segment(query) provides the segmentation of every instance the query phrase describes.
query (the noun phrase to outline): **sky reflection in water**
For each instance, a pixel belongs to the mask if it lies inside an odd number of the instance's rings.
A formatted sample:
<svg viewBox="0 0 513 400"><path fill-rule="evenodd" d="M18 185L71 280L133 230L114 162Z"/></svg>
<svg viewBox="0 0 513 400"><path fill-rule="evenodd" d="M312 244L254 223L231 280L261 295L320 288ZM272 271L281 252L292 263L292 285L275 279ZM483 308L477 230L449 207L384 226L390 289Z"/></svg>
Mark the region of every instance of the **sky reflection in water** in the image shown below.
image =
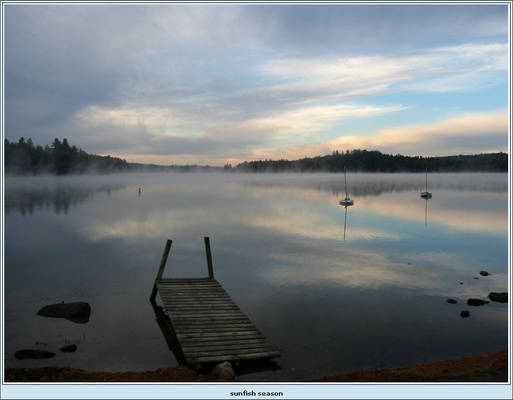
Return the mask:
<svg viewBox="0 0 513 400"><path fill-rule="evenodd" d="M507 349L507 305L494 303L475 308L464 304L469 297L485 298L490 291L507 291L507 176L503 174L432 174L428 183L434 197L426 203L418 196L424 185L424 176L413 174L349 174L349 189L356 204L348 209L344 239L344 208L337 204L344 192L343 177L335 174L275 175L197 174L145 174L72 178L6 178L5 290L6 294L6 366L62 365L95 370L145 370L177 364L157 325L148 299L166 237L174 240L165 276L205 276L207 272L201 236L211 236L215 275L238 304L281 353L279 371L244 375L243 380L304 380L331 373L370 367L390 367ZM35 316L40 306L61 301L88 301L92 307L91 322L81 325L68 321ZM71 341L79 346L77 353L59 353L50 360L16 360L13 352L24 347L54 350ZM470 309L471 317L465 320L458 315L462 309ZM482 268L492 273L487 278L477 275ZM457 298L458 305L446 304L447 297Z"/></svg>

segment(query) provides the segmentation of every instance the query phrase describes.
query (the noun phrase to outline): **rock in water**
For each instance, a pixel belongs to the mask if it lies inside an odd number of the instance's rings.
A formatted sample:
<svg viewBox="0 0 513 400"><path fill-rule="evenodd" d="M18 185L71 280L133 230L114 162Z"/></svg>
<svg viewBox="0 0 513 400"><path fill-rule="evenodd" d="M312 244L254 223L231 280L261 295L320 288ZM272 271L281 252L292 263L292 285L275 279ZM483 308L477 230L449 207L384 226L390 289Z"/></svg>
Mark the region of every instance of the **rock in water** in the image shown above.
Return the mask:
<svg viewBox="0 0 513 400"><path fill-rule="evenodd" d="M71 344L62 347L59 349L63 352L75 352L77 350L77 346L75 344Z"/></svg>
<svg viewBox="0 0 513 400"><path fill-rule="evenodd" d="M452 304L456 304L457 302L457 300L453 299L449 298L451 299L447 299L447 303Z"/></svg>
<svg viewBox="0 0 513 400"><path fill-rule="evenodd" d="M484 271L480 271L480 275L482 276L486 276L490 275L489 272L482 270Z"/></svg>
<svg viewBox="0 0 513 400"><path fill-rule="evenodd" d="M213 376L218 379L224 381L232 381L235 376L235 374L232 366L230 362L226 361L225 362L218 364L214 369L212 373Z"/></svg>
<svg viewBox="0 0 513 400"><path fill-rule="evenodd" d="M73 302L69 303L63 303L48 305L42 308L38 311L38 315L50 317L65 318L78 323L85 323L89 321L89 317L91 312L91 308L89 304L85 302Z"/></svg>
<svg viewBox="0 0 513 400"><path fill-rule="evenodd" d="M466 311L461 311L460 316L464 318L466 318L470 316L470 315L469 311L464 310Z"/></svg>
<svg viewBox="0 0 513 400"><path fill-rule="evenodd" d="M15 357L18 359L44 359L54 357L56 354L52 352L42 350L32 349L24 349L15 352Z"/></svg>
<svg viewBox="0 0 513 400"><path fill-rule="evenodd" d="M489 302L484 300L478 299L474 299L472 298L467 300L467 305L472 306L480 306L486 304L490 303Z"/></svg>
<svg viewBox="0 0 513 400"><path fill-rule="evenodd" d="M490 292L488 296L489 299L495 302L506 303L508 302L508 293L506 292Z"/></svg>

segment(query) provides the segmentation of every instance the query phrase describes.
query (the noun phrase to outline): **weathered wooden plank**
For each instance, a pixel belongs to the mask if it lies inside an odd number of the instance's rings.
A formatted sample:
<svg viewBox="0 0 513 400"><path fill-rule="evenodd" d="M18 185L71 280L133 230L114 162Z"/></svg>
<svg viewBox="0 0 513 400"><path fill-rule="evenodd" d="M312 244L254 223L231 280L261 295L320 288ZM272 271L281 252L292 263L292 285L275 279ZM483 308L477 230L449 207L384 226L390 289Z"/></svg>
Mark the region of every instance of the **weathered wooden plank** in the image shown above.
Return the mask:
<svg viewBox="0 0 513 400"><path fill-rule="evenodd" d="M212 325L229 324L233 324L241 322L250 322L247 317L241 317L237 318L202 318L201 320L195 319L185 319L173 320L173 326L189 326L196 325L201 326Z"/></svg>
<svg viewBox="0 0 513 400"><path fill-rule="evenodd" d="M212 340L210 338L226 338L224 337L234 338L252 336L260 338L263 338L263 335L254 328L249 328L249 329L225 331L198 332L182 331L175 331L178 337L185 340L188 339L196 339L198 338L205 339L204 341Z"/></svg>
<svg viewBox="0 0 513 400"><path fill-rule="evenodd" d="M227 305L236 306L236 304L231 301L225 300L216 299L202 300L186 300L188 301L173 299L163 299L163 302L170 306L194 306L223 305Z"/></svg>
<svg viewBox="0 0 513 400"><path fill-rule="evenodd" d="M226 313L232 315L235 313L243 313L238 308L224 306L216 307L189 308L188 307L184 308L180 307L166 307L166 311L172 314L187 313L191 314L191 316L199 316L201 312L201 314L208 314L209 316L216 313Z"/></svg>
<svg viewBox="0 0 513 400"><path fill-rule="evenodd" d="M219 281L206 279L207 280L199 280L195 281L187 280L180 281L172 280L160 280L156 282L160 286L176 286L174 287L182 286L186 287L201 286L213 286L222 287L222 285L218 282Z"/></svg>
<svg viewBox="0 0 513 400"><path fill-rule="evenodd" d="M234 302L228 295L220 293L200 294L189 295L180 293L172 293L174 294L167 293L163 293L161 297L163 300L176 301L185 301L183 302L192 301L202 301L206 302L213 301L225 301Z"/></svg>
<svg viewBox="0 0 513 400"><path fill-rule="evenodd" d="M208 317L215 315L235 315L244 314L241 310L234 308L219 307L217 308L198 308L194 309L186 308L164 306L167 312L174 315L188 314L195 317L199 317L203 316Z"/></svg>
<svg viewBox="0 0 513 400"><path fill-rule="evenodd" d="M194 281L190 280L184 280L180 281L172 280L158 280L157 283L160 286L177 287L181 286L185 287L204 286L210 287L213 286L218 287L222 287L218 281L207 279L202 280L198 280Z"/></svg>
<svg viewBox="0 0 513 400"><path fill-rule="evenodd" d="M239 317L245 316L242 311L234 310L219 310L201 311L195 312L184 310L186 311L174 310L170 310L165 307L167 313L172 316L177 318L184 317L194 318L199 317L197 318L205 317L209 318L216 317Z"/></svg>
<svg viewBox="0 0 513 400"><path fill-rule="evenodd" d="M227 332L205 333L200 334L186 333L177 333L177 337L182 340L191 339L200 339L209 340L209 338L222 338L226 337L229 338L250 337L248 336L255 337L263 337L263 335L254 329L253 331L241 332Z"/></svg>
<svg viewBox="0 0 513 400"><path fill-rule="evenodd" d="M162 301L166 301L180 303L199 303L222 302L235 304L233 300L229 296L225 295L219 295L197 296L174 295L168 294L161 295Z"/></svg>
<svg viewBox="0 0 513 400"><path fill-rule="evenodd" d="M161 294L168 296L175 297L222 297L224 296L232 298L224 291L218 290L201 291L203 290L195 290L187 291L179 289L163 289L165 290L160 290Z"/></svg>
<svg viewBox="0 0 513 400"><path fill-rule="evenodd" d="M239 361L247 360L263 358L272 358L280 356L280 353L277 351L270 351L266 352L258 352L246 354L226 354L221 356L191 357L186 357L187 361L193 364L206 363L226 361L230 361L241 360Z"/></svg>
<svg viewBox="0 0 513 400"><path fill-rule="evenodd" d="M172 320L174 325L181 326L191 326L196 325L200 326L215 325L222 325L235 324L243 322L249 323L251 322L244 314L236 315L216 315L192 317L188 314L179 314L167 313Z"/></svg>
<svg viewBox="0 0 513 400"><path fill-rule="evenodd" d="M248 319L247 321L241 320L237 320L231 323L227 323L222 321L214 323L208 325L204 324L177 324L177 327L184 330L211 329L220 329L224 328L229 329L233 329L245 327L255 327Z"/></svg>
<svg viewBox="0 0 513 400"><path fill-rule="evenodd" d="M258 348L262 348L266 347L268 351L269 350L273 350L268 342L265 339L255 340L252 342L243 342L239 343L225 342L220 342L215 344L212 342L194 344L190 343L181 347L188 352L192 352L199 351L197 352L212 351L219 351L229 349L239 349Z"/></svg>
<svg viewBox="0 0 513 400"><path fill-rule="evenodd" d="M217 312L223 312L228 313L237 312L241 313L242 311L236 307L230 306L217 306L191 307L169 306L165 306L165 309L171 313L191 313L191 315L197 315L200 313L204 313L211 314Z"/></svg>
<svg viewBox="0 0 513 400"><path fill-rule="evenodd" d="M180 308L189 310L205 309L207 310L213 308L225 307L240 310L240 309L235 303L228 301L219 301L214 303L212 302L204 301L203 303L193 302L182 302L180 303L171 301L166 304L169 308Z"/></svg>
<svg viewBox="0 0 513 400"><path fill-rule="evenodd" d="M192 294L196 293L205 294L206 292L219 293L223 293L228 294L223 288L217 287L185 287L181 286L177 287L159 286L159 290L162 292L168 292L188 294Z"/></svg>
<svg viewBox="0 0 513 400"><path fill-rule="evenodd" d="M220 346L236 346L238 345L246 347L259 344L265 344L271 346L267 339L263 338L257 339L243 339L227 341L211 341L207 342L187 343L182 344L182 348L184 349L188 348L192 349L199 348L214 348Z"/></svg>
<svg viewBox="0 0 513 400"><path fill-rule="evenodd" d="M270 346L265 346L264 348L260 347L252 348L229 348L216 350L202 351L196 351L192 352L188 351L184 353L186 357L203 357L210 356L233 355L237 355L254 353L261 352L268 352L273 350L268 347Z"/></svg>
<svg viewBox="0 0 513 400"><path fill-rule="evenodd" d="M239 331L256 330L253 325L248 324L237 326L230 325L232 326L223 326L207 327L209 326L193 328L189 327L181 327L179 326L174 329L178 333L199 333L218 332L231 331L235 332Z"/></svg>
<svg viewBox="0 0 513 400"><path fill-rule="evenodd" d="M199 291L201 290L195 291L190 291L190 292L179 290L161 290L162 295L167 297L190 298L214 297L224 298L229 297L226 292L219 290Z"/></svg>
<svg viewBox="0 0 513 400"><path fill-rule="evenodd" d="M213 280L207 277L203 277L205 278L169 278L157 279L157 283L185 283L192 282L190 283L199 282L197 283L204 282L215 282L220 283L216 280Z"/></svg>
<svg viewBox="0 0 513 400"><path fill-rule="evenodd" d="M216 290L226 292L220 285L206 284L192 284L182 285L184 284L176 285L165 285L159 284L158 287L162 290L166 290L197 291L201 291Z"/></svg>
<svg viewBox="0 0 513 400"><path fill-rule="evenodd" d="M201 308L216 307L223 306L240 308L236 304L231 301L226 300L204 301L199 302L197 301L174 301L170 299L166 299L166 305L172 307L195 308Z"/></svg>

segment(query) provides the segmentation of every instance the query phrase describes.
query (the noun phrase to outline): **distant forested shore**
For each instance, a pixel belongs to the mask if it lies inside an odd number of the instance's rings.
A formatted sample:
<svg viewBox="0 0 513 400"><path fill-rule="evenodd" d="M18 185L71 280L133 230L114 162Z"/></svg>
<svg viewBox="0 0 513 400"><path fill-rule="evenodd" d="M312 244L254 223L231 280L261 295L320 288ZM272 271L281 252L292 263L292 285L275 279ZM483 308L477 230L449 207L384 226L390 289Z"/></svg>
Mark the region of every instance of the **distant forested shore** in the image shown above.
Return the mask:
<svg viewBox="0 0 513 400"><path fill-rule="evenodd" d="M117 157L90 154L68 143L67 139L60 140L56 138L51 145L42 146L34 144L31 139L20 138L17 142L4 141L5 174L22 175L54 174L59 175L72 174L130 172L189 172L198 171L205 172L214 171L237 172L341 172L345 170L359 172L421 172L427 169L431 172L508 172L508 155L504 153L493 153L436 157L409 156L384 154L378 151L360 150L335 151L330 155L303 158L296 160L267 160L244 162L232 167L229 163L223 167L192 165L170 165L166 166L150 164L132 163Z"/></svg>

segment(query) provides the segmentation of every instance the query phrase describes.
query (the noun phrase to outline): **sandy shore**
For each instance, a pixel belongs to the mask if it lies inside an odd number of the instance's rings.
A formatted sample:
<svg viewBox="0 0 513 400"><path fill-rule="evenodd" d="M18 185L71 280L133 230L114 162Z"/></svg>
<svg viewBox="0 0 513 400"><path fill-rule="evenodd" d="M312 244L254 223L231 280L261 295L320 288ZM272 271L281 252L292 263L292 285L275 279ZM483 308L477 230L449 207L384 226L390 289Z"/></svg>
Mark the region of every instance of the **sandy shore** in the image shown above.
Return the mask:
<svg viewBox="0 0 513 400"><path fill-rule="evenodd" d="M415 381L440 382L507 382L508 376L508 355L506 350L499 352L454 360L447 360L417 365L411 367L392 369L377 369L350 372L323 377L313 382L411 382ZM12 382L208 382L219 381L211 374L199 374L187 367L180 366L141 372L94 372L78 369L54 367L34 368L6 368L5 373L5 382ZM243 381L243 376L240 376L237 380Z"/></svg>

